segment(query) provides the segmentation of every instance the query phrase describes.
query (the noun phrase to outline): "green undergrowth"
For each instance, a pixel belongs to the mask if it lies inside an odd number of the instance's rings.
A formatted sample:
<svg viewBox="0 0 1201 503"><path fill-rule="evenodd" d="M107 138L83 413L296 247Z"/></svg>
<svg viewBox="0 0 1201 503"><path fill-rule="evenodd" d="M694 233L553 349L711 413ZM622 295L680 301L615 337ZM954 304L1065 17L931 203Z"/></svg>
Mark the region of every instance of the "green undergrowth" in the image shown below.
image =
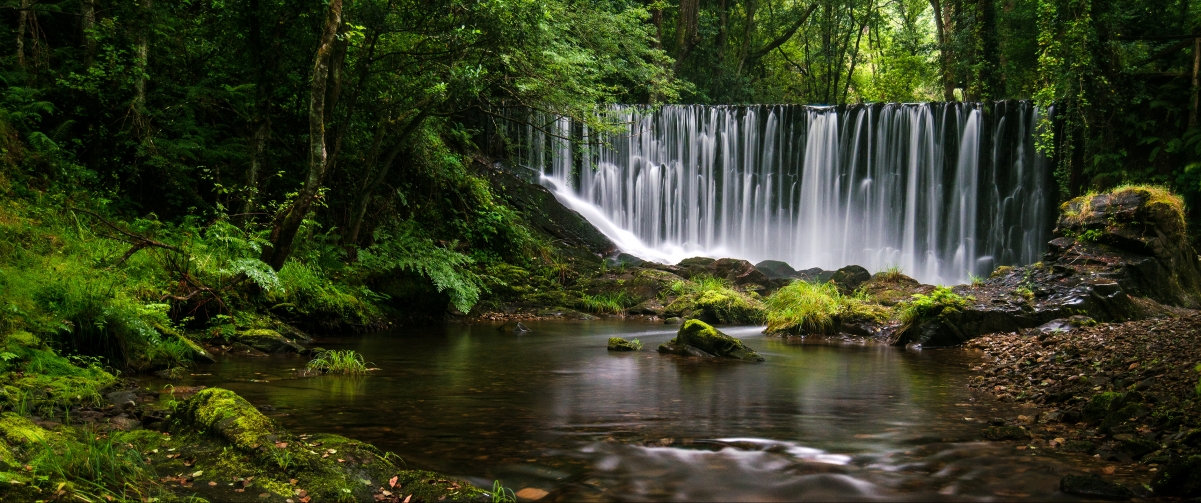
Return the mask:
<svg viewBox="0 0 1201 503"><path fill-rule="evenodd" d="M814 283L803 281L795 281L777 291L766 299L766 332L798 335L805 334L832 334L837 332L842 321L855 318L863 318L882 323L891 315L888 309L867 300L863 294L844 295L834 283Z"/></svg>
<svg viewBox="0 0 1201 503"><path fill-rule="evenodd" d="M604 292L594 295L583 294L581 297L581 307L585 310L598 313L617 314L625 314L626 310L638 303L638 299L632 295L624 291L611 291L609 292Z"/></svg>
<svg viewBox="0 0 1201 503"><path fill-rule="evenodd" d="M737 289L727 280L698 274L687 281L675 281L670 286L670 291L675 297L665 308L666 313L686 318L695 318L711 323L758 323L764 319L764 304L757 294L744 292Z"/></svg>

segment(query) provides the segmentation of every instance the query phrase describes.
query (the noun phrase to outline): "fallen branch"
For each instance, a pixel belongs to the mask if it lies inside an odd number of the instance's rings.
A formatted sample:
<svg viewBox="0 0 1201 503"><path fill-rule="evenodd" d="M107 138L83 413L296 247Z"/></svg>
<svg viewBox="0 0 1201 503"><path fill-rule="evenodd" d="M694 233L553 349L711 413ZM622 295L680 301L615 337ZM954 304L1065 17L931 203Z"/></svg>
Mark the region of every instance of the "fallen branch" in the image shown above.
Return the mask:
<svg viewBox="0 0 1201 503"><path fill-rule="evenodd" d="M96 213L89 210L78 208L68 208L72 211L79 211L94 217L107 227L126 237L126 239L122 239L112 236L115 239L132 244L134 246L122 256L113 266L120 265L133 256L136 252L148 247L160 248L172 251L184 255L188 253L176 246L160 242L149 238L123 229Z"/></svg>

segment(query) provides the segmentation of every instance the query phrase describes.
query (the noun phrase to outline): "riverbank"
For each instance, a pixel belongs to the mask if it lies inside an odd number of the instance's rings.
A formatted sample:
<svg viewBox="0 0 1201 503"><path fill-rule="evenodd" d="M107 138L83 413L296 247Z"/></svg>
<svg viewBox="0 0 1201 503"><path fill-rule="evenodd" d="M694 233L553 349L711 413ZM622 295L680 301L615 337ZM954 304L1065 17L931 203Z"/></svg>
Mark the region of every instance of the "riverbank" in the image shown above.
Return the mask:
<svg viewBox="0 0 1201 503"><path fill-rule="evenodd" d="M977 369L970 386L999 400L1031 405L1029 414L997 421L984 433L1000 440L1009 440L1039 448L1086 453L1113 463L1101 476L1121 471L1134 475L1157 495L1191 497L1201 495L1201 388L1197 357L1201 354L1201 314L1194 313L1179 317L1135 321L1061 330L1031 331L1025 334L995 334L972 340L967 347L983 351L985 360Z"/></svg>

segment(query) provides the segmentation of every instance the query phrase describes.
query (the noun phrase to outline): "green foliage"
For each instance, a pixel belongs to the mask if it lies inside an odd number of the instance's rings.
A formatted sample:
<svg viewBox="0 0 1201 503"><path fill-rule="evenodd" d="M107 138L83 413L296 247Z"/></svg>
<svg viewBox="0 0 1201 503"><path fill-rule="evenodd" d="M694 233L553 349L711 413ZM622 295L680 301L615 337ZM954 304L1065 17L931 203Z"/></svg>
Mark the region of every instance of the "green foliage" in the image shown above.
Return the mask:
<svg viewBox="0 0 1201 503"><path fill-rule="evenodd" d="M904 326L909 326L920 320L952 312L968 307L974 299L970 297L961 296L953 292L949 287L939 286L928 295L922 294L914 294L912 300L902 304L900 312L900 320Z"/></svg>
<svg viewBox="0 0 1201 503"><path fill-rule="evenodd" d="M889 316L888 309L868 301L862 294L845 295L832 283L813 283L802 281L794 281L774 293L766 299L766 316L767 324L766 333L810 334L829 334L835 332L842 320L854 317L883 321Z"/></svg>
<svg viewBox="0 0 1201 503"><path fill-rule="evenodd" d="M382 227L376 230L374 245L358 252L358 258L362 268L374 274L382 274L391 271L412 271L420 273L430 279L438 291L449 295L454 306L462 312L468 312L480 298L482 279L467 268L475 262L470 257L450 249L437 246L430 238L423 236L415 221L406 221L394 227Z"/></svg>
<svg viewBox="0 0 1201 503"><path fill-rule="evenodd" d="M307 364L307 369L311 371L318 371L326 373L334 373L354 375L367 374L368 368L362 355L352 350L329 350L321 353Z"/></svg>
<svg viewBox="0 0 1201 503"><path fill-rule="evenodd" d="M905 278L904 273L904 269L899 265L893 265L885 268L884 270L877 273L875 278L881 281L888 282L895 282Z"/></svg>
<svg viewBox="0 0 1201 503"><path fill-rule="evenodd" d="M978 287L982 286L987 278L973 274L969 274L970 284L974 287Z"/></svg>

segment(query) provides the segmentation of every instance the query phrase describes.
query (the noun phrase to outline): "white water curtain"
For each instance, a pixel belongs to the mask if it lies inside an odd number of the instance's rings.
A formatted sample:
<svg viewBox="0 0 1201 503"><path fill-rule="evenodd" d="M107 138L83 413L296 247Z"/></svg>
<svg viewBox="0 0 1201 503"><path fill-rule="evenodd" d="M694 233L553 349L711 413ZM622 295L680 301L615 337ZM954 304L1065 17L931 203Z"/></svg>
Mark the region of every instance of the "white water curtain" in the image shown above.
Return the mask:
<svg viewBox="0 0 1201 503"><path fill-rule="evenodd" d="M534 120L551 128L522 127L515 135L523 164L542 173L563 201L581 212L628 253L671 264L689 256L736 257L755 262L766 259L784 260L799 270L812 267L833 269L856 263L874 272L896 265L923 282L949 284L969 281L969 274L984 275L997 266L1036 262L1049 236L1053 207L1047 161L1033 149L1033 135L1039 112L1027 102L997 102L988 112L979 104L885 104L842 108L799 106L666 106L651 114L635 106L610 110L628 123L625 133L598 138L566 119Z"/></svg>

